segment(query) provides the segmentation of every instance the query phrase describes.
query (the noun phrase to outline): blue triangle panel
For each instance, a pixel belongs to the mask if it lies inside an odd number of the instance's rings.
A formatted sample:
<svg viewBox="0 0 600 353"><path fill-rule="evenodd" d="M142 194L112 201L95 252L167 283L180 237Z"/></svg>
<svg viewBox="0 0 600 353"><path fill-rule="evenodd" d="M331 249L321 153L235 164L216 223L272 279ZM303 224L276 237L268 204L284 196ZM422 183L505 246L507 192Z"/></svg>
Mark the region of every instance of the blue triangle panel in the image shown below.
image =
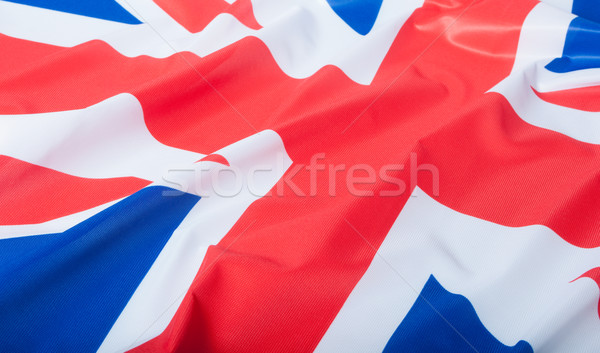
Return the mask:
<svg viewBox="0 0 600 353"><path fill-rule="evenodd" d="M413 306L409 311L388 342L383 353L398 353L402 352L419 353L444 353L467 352L492 353L533 353L533 349L528 342L521 340L514 346L507 346L500 342L488 331L480 320L473 306L466 297L449 292L431 275Z"/></svg>
<svg viewBox="0 0 600 353"><path fill-rule="evenodd" d="M175 230L198 200L198 196L187 194L172 196L173 189L154 186L143 189L68 230L62 233L0 239L0 352L95 352L99 347L138 286Z"/></svg>
<svg viewBox="0 0 600 353"><path fill-rule="evenodd" d="M600 8L598 0L574 0L573 2L572 13L576 15L587 19L596 22L600 22Z"/></svg>
<svg viewBox="0 0 600 353"><path fill-rule="evenodd" d="M140 21L126 10L114 0L5 0L7 1L37 7L63 12L86 16L100 19L107 20L129 24L140 24Z"/></svg>
<svg viewBox="0 0 600 353"><path fill-rule="evenodd" d="M555 59L546 66L546 69L558 73L565 73L580 70L596 68L600 68L600 39L600 24L581 17L576 17L570 24L566 37L562 57Z"/></svg>
<svg viewBox="0 0 600 353"><path fill-rule="evenodd" d="M327 0L329 4L338 16L342 18L353 30L362 35L365 35L369 33L375 23L382 4L383 0Z"/></svg>

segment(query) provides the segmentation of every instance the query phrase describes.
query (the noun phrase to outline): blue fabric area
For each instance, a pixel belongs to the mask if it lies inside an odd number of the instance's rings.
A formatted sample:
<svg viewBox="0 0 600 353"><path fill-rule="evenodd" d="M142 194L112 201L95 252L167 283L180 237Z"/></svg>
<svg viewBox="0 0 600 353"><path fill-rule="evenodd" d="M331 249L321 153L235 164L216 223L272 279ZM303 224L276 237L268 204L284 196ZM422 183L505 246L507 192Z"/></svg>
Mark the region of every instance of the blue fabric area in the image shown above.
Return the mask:
<svg viewBox="0 0 600 353"><path fill-rule="evenodd" d="M597 0L574 0L573 2L572 13L574 14L595 22L600 22L600 5Z"/></svg>
<svg viewBox="0 0 600 353"><path fill-rule="evenodd" d="M340 16L353 30L362 35L368 34L374 25L376 21L383 0L327 0L329 4L338 16Z"/></svg>
<svg viewBox="0 0 600 353"><path fill-rule="evenodd" d="M80 0L5 0L7 1L32 6L90 17L130 24L139 24L142 23L114 0L94 0L90 1Z"/></svg>
<svg viewBox="0 0 600 353"><path fill-rule="evenodd" d="M563 57L555 59L546 66L546 69L558 73L564 73L578 70L594 68L600 68L600 24L595 22L590 21L581 17L577 17L571 23L568 30L562 56Z"/></svg>
<svg viewBox="0 0 600 353"><path fill-rule="evenodd" d="M63 233L40 235L0 240L0 351L16 353L21 352L93 352L97 350L112 326L174 231L200 198L194 195L165 196L163 192L172 189L155 186L145 188Z"/></svg>
<svg viewBox="0 0 600 353"><path fill-rule="evenodd" d="M520 341L513 347L506 346L499 341L484 327L471 303L463 296L451 293L444 289L435 278L431 276L413 306L387 343L383 353L401 352L420 353L454 353L458 352L501 353L532 353L533 349L528 342Z"/></svg>

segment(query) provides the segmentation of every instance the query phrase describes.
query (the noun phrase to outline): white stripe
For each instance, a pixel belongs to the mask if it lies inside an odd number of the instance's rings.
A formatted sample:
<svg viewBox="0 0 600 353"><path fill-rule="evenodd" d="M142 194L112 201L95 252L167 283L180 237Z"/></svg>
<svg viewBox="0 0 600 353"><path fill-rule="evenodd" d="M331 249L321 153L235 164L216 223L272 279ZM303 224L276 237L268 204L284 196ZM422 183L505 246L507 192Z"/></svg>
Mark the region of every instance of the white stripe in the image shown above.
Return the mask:
<svg viewBox="0 0 600 353"><path fill-rule="evenodd" d="M585 69L564 73L557 73L547 70L544 66L536 65L535 68L535 72L530 76L533 80L532 85L538 92L548 92L572 89L597 86L600 85L600 69Z"/></svg>
<svg viewBox="0 0 600 353"><path fill-rule="evenodd" d="M14 225L0 225L0 239L28 236L32 235L47 234L61 233L67 230L93 216L107 208L122 200L121 198L90 209L45 222L36 224Z"/></svg>
<svg viewBox="0 0 600 353"><path fill-rule="evenodd" d="M120 0L120 4L146 24L130 25L0 1L0 33L14 37L61 46L69 47L95 39L103 40L122 54L130 57L145 55L161 58L173 55L175 51L189 51L201 56L205 56L247 36L257 37L266 44L281 69L290 76L297 78L309 77L327 65L335 65L356 82L366 84L371 82L402 25L415 9L422 5L423 0L384 0L377 20L371 32L365 36L357 34L332 10L325 0L253 0L254 14L263 28L255 31L246 27L230 14L220 14L201 32L192 34L171 18L151 0Z"/></svg>
<svg viewBox="0 0 600 353"><path fill-rule="evenodd" d="M563 11L570 13L572 12L573 4L573 0L542 0L543 3L553 6Z"/></svg>
<svg viewBox="0 0 600 353"><path fill-rule="evenodd" d="M191 165L205 155L174 148L161 144L150 133L145 125L142 107L136 98L130 94L120 94L95 105L81 110L25 115L0 115L0 154L5 155L65 173L86 178L110 178L131 176L149 180L156 180L161 178L166 169Z"/></svg>
<svg viewBox="0 0 600 353"><path fill-rule="evenodd" d="M431 273L448 291L466 296L470 300L483 324L500 342L512 346L520 340L527 340L536 352L600 352L600 320L598 316L598 287L591 279L582 279L569 283L587 271L600 265L600 249L583 249L570 245L547 227L536 225L516 228L506 227L456 212L438 203L417 187L401 212L367 271L354 289L320 343L315 352L381 352L400 323L414 303Z"/></svg>
<svg viewBox="0 0 600 353"><path fill-rule="evenodd" d="M132 297L100 347L99 352L115 352L124 351L156 337L167 327L199 269L208 247L217 243L222 239L252 202L264 196L276 183L290 166L292 162L286 152L281 139L274 131L266 130L224 148L216 152L226 158L232 166L228 167L209 162L199 162L195 171L205 168L205 176L191 172L181 172L170 175L165 179L189 187L194 183L209 184L217 179L222 180L227 173L236 173L243 179L243 185L238 194L235 182L225 182L216 189L237 195L233 197L220 197L208 184L192 191L204 196L192 210L172 236ZM184 183L179 177L188 178Z"/></svg>
<svg viewBox="0 0 600 353"><path fill-rule="evenodd" d="M540 99L531 88L544 92L596 85L600 83L600 69L591 69L565 74L556 74L545 69L546 65L554 59L562 56L566 35L570 24L574 16L541 2L533 9L524 22L520 37L514 65L510 75L490 90L504 95L521 118L532 125L556 131L581 141L600 145L600 113L584 111L565 107L546 102Z"/></svg>

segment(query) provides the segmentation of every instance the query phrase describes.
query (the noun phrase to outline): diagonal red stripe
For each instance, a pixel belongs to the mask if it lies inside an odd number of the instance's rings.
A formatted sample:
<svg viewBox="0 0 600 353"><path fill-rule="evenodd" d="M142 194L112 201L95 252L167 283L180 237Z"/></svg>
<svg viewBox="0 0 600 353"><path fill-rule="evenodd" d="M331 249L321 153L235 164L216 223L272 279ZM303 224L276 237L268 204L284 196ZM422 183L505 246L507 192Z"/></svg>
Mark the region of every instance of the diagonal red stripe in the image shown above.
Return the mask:
<svg viewBox="0 0 600 353"><path fill-rule="evenodd" d="M600 112L600 86L593 86L591 87L587 87L567 90L548 92L539 92L532 87L531 88L538 97L546 102L575 109L593 112Z"/></svg>
<svg viewBox="0 0 600 353"><path fill-rule="evenodd" d="M40 223L92 208L99 205L130 195L149 184L148 181L131 177L127 178L103 179L89 179L72 176L9 157L0 155L0 225L8 225Z"/></svg>

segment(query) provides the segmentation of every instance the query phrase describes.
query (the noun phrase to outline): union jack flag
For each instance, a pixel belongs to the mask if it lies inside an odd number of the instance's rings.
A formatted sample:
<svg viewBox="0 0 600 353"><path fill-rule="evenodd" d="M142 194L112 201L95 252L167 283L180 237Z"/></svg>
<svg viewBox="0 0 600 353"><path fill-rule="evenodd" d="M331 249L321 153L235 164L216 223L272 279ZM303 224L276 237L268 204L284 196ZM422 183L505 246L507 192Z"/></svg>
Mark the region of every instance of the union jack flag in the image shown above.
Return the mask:
<svg viewBox="0 0 600 353"><path fill-rule="evenodd" d="M600 7L592 0L143 0L0 0L0 352L378 352L600 352L600 89Z"/></svg>

